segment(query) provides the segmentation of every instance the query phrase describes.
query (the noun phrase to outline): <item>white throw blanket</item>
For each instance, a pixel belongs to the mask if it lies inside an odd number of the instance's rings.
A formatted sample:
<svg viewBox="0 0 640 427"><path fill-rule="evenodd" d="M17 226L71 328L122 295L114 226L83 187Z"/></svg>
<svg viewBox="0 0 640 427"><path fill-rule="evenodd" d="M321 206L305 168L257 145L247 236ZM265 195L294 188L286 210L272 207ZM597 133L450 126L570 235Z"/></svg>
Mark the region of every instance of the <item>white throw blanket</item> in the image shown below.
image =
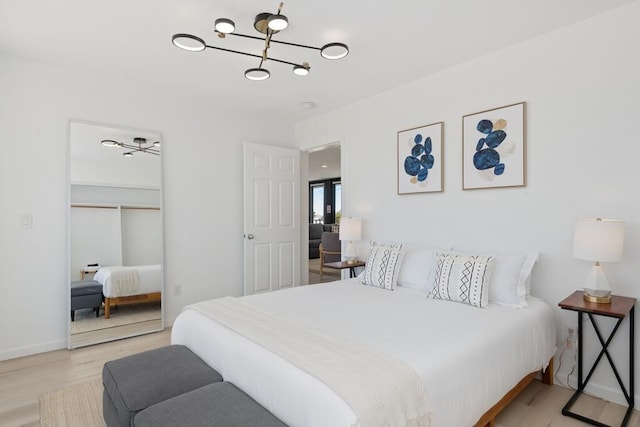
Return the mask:
<svg viewBox="0 0 640 427"><path fill-rule="evenodd" d="M137 270L133 267L111 267L111 289L114 294L120 296L129 296L138 294L140 290L139 278Z"/></svg>
<svg viewBox="0 0 640 427"><path fill-rule="evenodd" d="M185 307L198 311L278 355L323 382L344 400L358 418L360 426L397 426L426 427L431 426L431 408L426 398L422 381L416 373L402 361L364 345L314 329L299 323L275 317L269 313L231 297L227 297L203 302Z"/></svg>

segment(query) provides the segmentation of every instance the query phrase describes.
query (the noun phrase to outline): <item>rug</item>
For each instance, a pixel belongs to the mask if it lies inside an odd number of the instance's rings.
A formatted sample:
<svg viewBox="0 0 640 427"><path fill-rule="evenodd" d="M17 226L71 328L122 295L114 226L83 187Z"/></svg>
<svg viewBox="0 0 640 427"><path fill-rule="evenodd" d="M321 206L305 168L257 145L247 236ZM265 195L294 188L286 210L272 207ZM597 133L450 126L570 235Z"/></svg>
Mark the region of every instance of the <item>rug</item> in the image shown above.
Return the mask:
<svg viewBox="0 0 640 427"><path fill-rule="evenodd" d="M97 379L91 381L72 385L40 395L39 397L40 407L40 417L41 427L81 427L104 426L102 414L102 393L103 387L101 379Z"/></svg>

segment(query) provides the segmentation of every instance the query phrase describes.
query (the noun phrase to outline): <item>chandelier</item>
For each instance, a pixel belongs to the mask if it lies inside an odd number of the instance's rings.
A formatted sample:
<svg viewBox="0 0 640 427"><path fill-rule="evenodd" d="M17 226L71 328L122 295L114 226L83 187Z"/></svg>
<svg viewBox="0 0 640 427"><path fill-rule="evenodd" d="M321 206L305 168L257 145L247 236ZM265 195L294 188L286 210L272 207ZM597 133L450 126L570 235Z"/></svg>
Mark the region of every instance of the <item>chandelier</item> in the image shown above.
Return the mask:
<svg viewBox="0 0 640 427"><path fill-rule="evenodd" d="M129 151L123 152L123 156L127 157L131 157L135 152L139 152L146 153L154 155L159 155L160 153L159 149L160 141L156 141L152 143L148 143L146 138L140 137L133 137L133 144L129 144L107 139L101 141L101 144L106 147L120 147Z"/></svg>
<svg viewBox="0 0 640 427"><path fill-rule="evenodd" d="M271 43L275 43L320 51L321 56L326 59L332 60L344 58L349 52L348 46L343 43L330 43L320 47L316 47L272 39L273 35L288 27L288 18L281 14L283 3L280 3L276 14L266 13L260 13L255 17L254 28L266 36L262 37L235 33L235 24L232 20L225 18L215 19L214 30L222 40L228 35L264 41L264 47L261 55L233 50L215 46L207 45L203 39L193 35L181 33L172 36L172 42L176 47L193 52L199 52L207 48L248 56L260 59L259 64L256 68L250 68L245 71L245 77L250 80L264 80L270 78L270 72L262 66L268 60L293 66L293 73L300 76L308 75L311 67L308 62L296 63L267 56Z"/></svg>

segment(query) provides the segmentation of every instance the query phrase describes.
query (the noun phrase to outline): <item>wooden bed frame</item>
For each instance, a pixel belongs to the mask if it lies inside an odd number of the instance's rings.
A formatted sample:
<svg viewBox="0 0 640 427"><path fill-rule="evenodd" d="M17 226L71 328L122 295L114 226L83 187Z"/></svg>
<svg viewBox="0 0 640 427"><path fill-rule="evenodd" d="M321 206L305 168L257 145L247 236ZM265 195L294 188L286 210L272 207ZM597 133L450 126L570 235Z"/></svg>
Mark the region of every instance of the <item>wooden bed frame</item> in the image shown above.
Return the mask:
<svg viewBox="0 0 640 427"><path fill-rule="evenodd" d="M495 427L495 419L498 414L518 395L535 379L540 372L542 373L542 383L549 385L553 385L553 356L550 360L546 370L533 372L527 375L498 402L483 415L475 425L474 427Z"/></svg>
<svg viewBox="0 0 640 427"><path fill-rule="evenodd" d="M135 295L123 297L116 297L112 298L106 297L104 298L105 312L105 320L110 318L111 305L122 305L138 303L147 302L153 302L161 300L161 292L155 292L153 293Z"/></svg>

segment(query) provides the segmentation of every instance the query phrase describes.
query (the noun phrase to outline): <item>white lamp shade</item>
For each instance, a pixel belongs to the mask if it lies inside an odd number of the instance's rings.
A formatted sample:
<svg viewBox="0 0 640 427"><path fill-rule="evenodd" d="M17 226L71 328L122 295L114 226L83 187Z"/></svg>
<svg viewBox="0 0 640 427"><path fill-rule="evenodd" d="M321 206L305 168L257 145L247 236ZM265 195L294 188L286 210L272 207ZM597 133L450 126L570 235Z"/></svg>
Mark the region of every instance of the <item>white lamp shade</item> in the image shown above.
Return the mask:
<svg viewBox="0 0 640 427"><path fill-rule="evenodd" d="M573 257L580 259L599 262L618 262L622 260L623 255L624 233L624 221L612 219L590 218L585 219L579 219L576 223L574 234L573 251Z"/></svg>
<svg viewBox="0 0 640 427"><path fill-rule="evenodd" d="M361 219L357 218L348 217L344 217L340 219L339 238L340 240L355 241L361 240Z"/></svg>

